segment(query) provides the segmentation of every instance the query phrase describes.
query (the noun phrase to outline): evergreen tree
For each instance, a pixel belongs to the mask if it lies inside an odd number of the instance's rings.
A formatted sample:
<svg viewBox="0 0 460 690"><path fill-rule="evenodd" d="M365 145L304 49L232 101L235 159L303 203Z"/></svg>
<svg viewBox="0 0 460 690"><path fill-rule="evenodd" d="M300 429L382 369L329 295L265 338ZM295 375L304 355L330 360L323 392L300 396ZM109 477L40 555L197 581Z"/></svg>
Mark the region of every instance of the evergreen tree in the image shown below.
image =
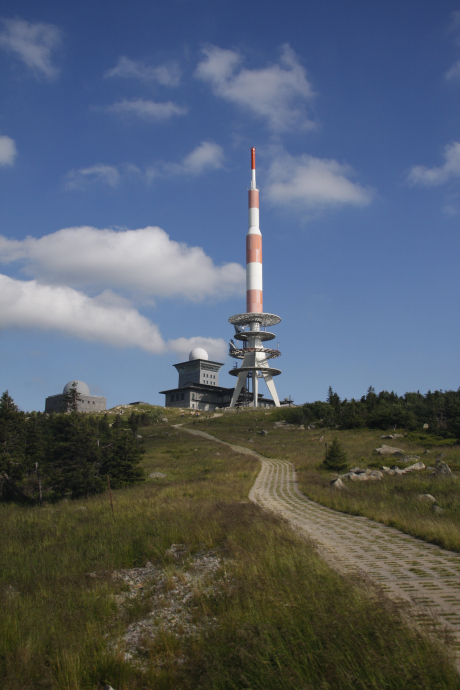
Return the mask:
<svg viewBox="0 0 460 690"><path fill-rule="evenodd" d="M25 415L20 411L6 390L0 398L0 496L8 500L17 498L21 496L21 492L17 484L23 480L26 474L25 441Z"/></svg>
<svg viewBox="0 0 460 690"><path fill-rule="evenodd" d="M337 437L335 436L326 452L322 465L328 470L340 471L346 469L348 463L347 454L343 449Z"/></svg>
<svg viewBox="0 0 460 690"><path fill-rule="evenodd" d="M66 408L68 412L74 412L74 413L78 412L78 404L81 400L81 396L77 389L77 381L73 381L71 388L63 396L66 404Z"/></svg>

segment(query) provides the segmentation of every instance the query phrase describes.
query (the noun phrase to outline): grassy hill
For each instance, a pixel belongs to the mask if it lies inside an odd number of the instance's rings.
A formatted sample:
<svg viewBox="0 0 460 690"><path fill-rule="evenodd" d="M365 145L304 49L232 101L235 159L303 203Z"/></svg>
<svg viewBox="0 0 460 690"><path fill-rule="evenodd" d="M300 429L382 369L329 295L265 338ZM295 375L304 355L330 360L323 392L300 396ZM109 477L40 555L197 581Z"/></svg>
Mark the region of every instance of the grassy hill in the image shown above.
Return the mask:
<svg viewBox="0 0 460 690"><path fill-rule="evenodd" d="M406 624L403 608L394 606L368 583L336 574L319 558L313 545L292 531L281 519L269 516L246 498L259 469L257 461L210 441L188 435L171 424L185 423L270 456L291 459L298 468L304 492L325 503L342 499L329 489L330 474L317 468L325 449L318 437L330 432L272 428L277 412L228 412L217 418L159 409L168 420L140 429L146 451L143 462L148 479L143 484L113 491L114 518L107 493L85 499L31 507L1 504L0 559L0 670L2 689L47 688L51 690L94 690L109 682L116 690L249 688L293 690L316 688L460 688L447 640L430 640ZM340 432L351 461L371 460L376 432ZM382 501L392 501L402 493L393 479L411 479L388 477L377 486L359 486L347 505L336 506L348 510L369 510L365 490L375 491L381 486L393 487ZM455 466L458 451L453 447L446 452L447 461ZM266 428L268 436L256 434Z"/></svg>

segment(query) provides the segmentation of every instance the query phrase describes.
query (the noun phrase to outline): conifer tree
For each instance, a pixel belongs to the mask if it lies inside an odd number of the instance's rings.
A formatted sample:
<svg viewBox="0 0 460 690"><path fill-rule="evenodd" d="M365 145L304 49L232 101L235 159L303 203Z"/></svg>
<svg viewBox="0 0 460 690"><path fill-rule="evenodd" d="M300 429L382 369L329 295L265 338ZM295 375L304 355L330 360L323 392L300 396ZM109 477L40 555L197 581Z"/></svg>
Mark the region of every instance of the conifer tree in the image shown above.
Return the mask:
<svg viewBox="0 0 460 690"><path fill-rule="evenodd" d="M334 437L329 447L326 451L323 463L324 469L339 471L346 469L348 463L347 454L343 449L337 437Z"/></svg>

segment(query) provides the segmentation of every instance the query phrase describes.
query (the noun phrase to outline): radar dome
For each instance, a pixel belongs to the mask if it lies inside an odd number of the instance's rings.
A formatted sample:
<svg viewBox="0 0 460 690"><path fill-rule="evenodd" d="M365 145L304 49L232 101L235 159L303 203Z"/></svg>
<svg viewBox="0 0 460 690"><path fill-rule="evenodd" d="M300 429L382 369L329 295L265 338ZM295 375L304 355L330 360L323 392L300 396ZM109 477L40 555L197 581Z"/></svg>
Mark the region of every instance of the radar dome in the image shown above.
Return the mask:
<svg viewBox="0 0 460 690"><path fill-rule="evenodd" d="M195 348L190 352L189 357L189 361L200 359L205 360L209 360L208 353L202 348L197 347L199 348Z"/></svg>
<svg viewBox="0 0 460 690"><path fill-rule="evenodd" d="M68 393L75 383L78 394L87 396L91 394L87 385L87 384L81 381L75 379L68 382L65 386L63 390L63 394Z"/></svg>

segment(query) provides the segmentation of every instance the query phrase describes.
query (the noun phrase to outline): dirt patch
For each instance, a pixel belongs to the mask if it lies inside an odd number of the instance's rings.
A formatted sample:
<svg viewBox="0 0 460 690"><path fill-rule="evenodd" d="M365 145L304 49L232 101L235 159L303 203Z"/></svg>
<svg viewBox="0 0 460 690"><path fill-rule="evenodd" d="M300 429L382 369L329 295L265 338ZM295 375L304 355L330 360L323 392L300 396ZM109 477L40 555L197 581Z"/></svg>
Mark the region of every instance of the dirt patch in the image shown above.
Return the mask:
<svg viewBox="0 0 460 690"><path fill-rule="evenodd" d="M201 599L221 594L226 578L222 568L222 560L215 550L203 550L190 557L187 545L173 544L166 553L172 560L172 566L153 565L148 562L145 567L114 571L110 577L127 585L127 590L117 595L112 595L121 615L134 605L143 601L148 607L148 613L128 626L125 633L116 640L110 642L110 649L123 651L124 659L143 669L150 648L158 636L165 633L176 637L195 636L204 629L217 625L217 620L204 614L200 603Z"/></svg>

